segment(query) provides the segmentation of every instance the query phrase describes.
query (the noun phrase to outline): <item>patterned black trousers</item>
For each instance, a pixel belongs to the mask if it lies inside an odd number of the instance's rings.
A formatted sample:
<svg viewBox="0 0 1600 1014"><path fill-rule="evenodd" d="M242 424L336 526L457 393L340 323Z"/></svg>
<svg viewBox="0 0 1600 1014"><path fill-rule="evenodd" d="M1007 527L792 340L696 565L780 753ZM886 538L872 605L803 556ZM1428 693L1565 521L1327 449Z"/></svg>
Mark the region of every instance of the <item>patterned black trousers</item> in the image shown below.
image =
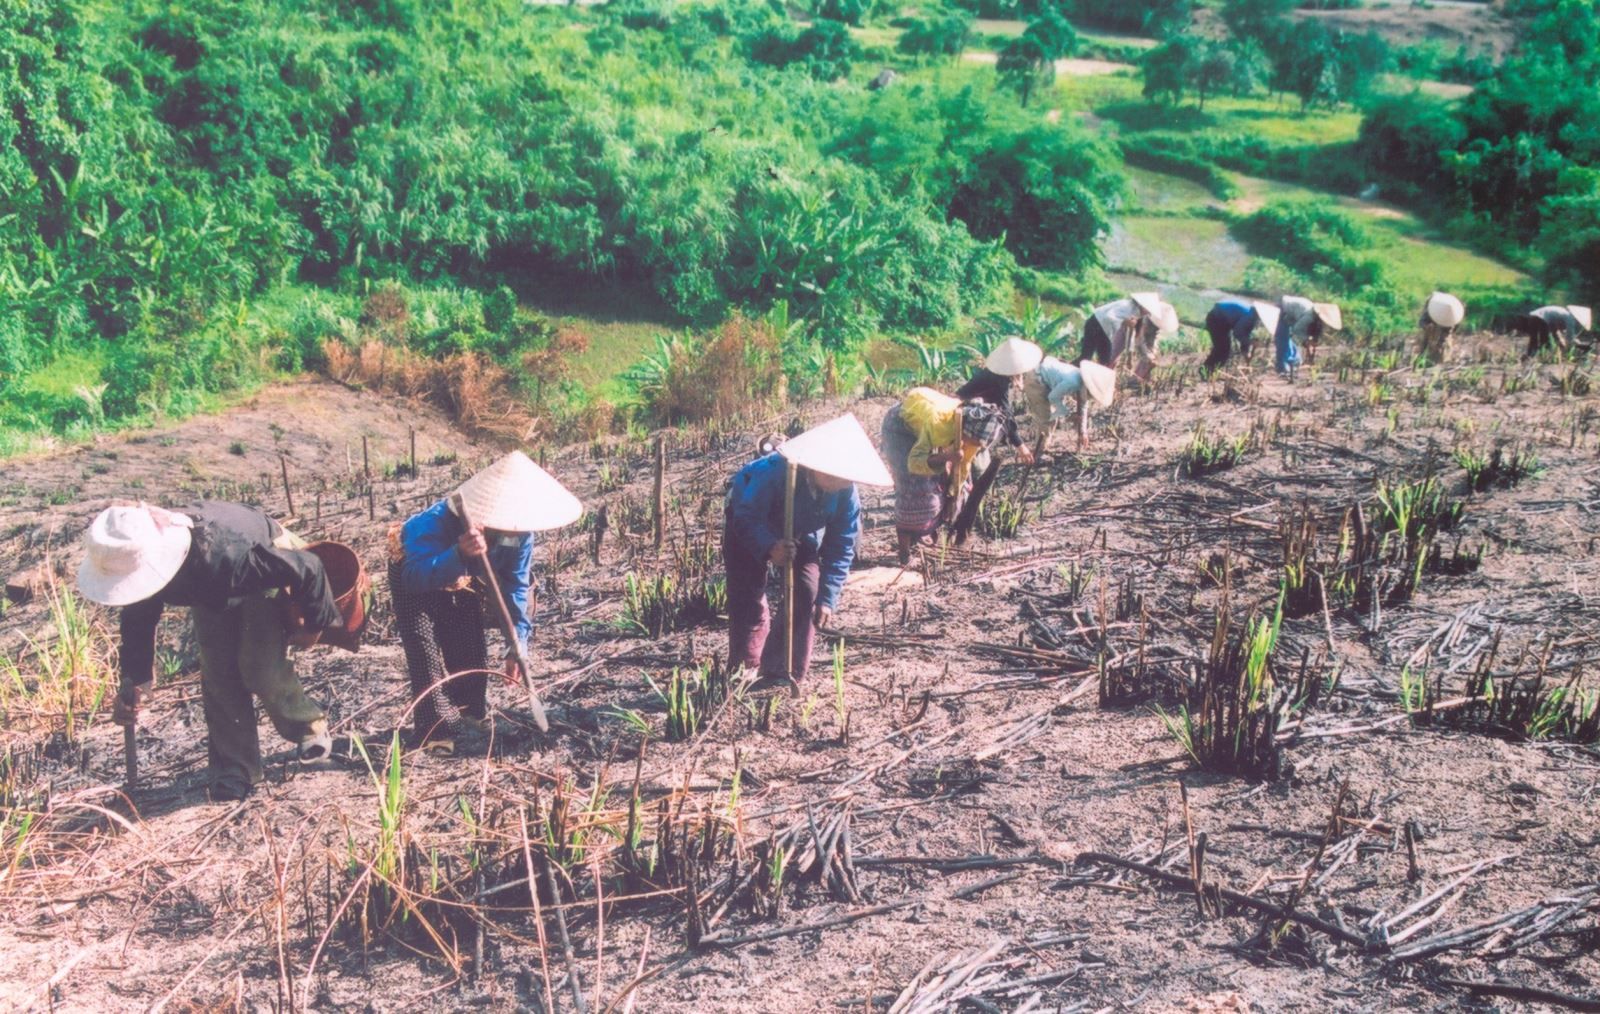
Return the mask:
<svg viewBox="0 0 1600 1014"><path fill-rule="evenodd" d="M472 591L408 593L401 586L398 565L390 564L389 580L397 624L407 661L418 743L442 733L458 733L462 727L462 715L479 721L486 716L487 650L480 596Z"/></svg>

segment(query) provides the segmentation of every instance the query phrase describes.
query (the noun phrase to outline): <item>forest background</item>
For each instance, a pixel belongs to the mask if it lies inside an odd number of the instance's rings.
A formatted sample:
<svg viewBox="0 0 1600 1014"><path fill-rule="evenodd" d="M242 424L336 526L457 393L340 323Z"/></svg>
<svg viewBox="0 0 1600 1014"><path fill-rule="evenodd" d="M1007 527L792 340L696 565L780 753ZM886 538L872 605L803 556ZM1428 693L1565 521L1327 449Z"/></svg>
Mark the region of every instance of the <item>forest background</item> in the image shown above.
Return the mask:
<svg viewBox="0 0 1600 1014"><path fill-rule="evenodd" d="M715 416L808 394L942 379L963 369L971 352L1010 332L1067 344L1086 307L1138 284L1159 284L1193 326L1220 290L1273 298L1290 291L1342 302L1353 341L1376 341L1408 331L1432 286L1462 294L1479 325L1544 302L1600 300L1600 23L1593 0L1503 0L1504 46L1401 41L1308 16L1289 0L961 0L950 6L819 0L811 10L755 0L545 6L514 0L197 0L2 0L0 33L0 455L206 409L267 379L309 370L436 400L469 424L525 439L537 432L585 435Z"/></svg>

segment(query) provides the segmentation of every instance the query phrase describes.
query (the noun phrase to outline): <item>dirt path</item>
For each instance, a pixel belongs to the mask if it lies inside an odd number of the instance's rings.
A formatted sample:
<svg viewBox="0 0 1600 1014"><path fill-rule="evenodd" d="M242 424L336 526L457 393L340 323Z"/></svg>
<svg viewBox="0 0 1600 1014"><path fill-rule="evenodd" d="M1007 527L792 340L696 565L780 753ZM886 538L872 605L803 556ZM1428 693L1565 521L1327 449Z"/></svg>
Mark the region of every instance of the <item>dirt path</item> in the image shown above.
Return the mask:
<svg viewBox="0 0 1600 1014"><path fill-rule="evenodd" d="M588 818L563 870L577 896L564 910L588 1007L615 1003L641 968L637 1011L821 1011L928 994L927 966L974 967L984 1005L1011 1010L1038 993L1040 1009L1287 1010L1456 1009L1469 1001L1439 977L1494 978L1596 993L1595 912L1583 908L1550 944L1497 943L1401 964L1292 929L1268 955L1249 911L1200 916L1193 892L1075 859L1088 852L1146 856L1187 877L1186 818L1206 840L1206 878L1282 902L1312 875L1297 910L1362 934L1443 889L1444 910L1416 941L1600 883L1600 763L1591 749L1410 725L1399 704L1404 667L1422 665L1450 691L1495 640L1499 670L1540 652L1565 675L1594 654L1600 623L1600 491L1594 394L1569 394L1592 367L1520 365L1508 340L1472 337L1442 371L1383 364L1335 338L1295 385L1247 369L1203 384L1186 361L1164 368L1158 388L1096 412L1091 453L1072 454L1062 433L1030 483L1021 535L927 555L928 586L894 566L887 495L867 493L865 540L842 607L844 744L825 650L796 697L732 699L694 740L670 742L653 681L709 655L725 636L714 619L645 639L624 621L624 575L664 573L715 548L724 476L749 456L749 433L850 408L874 431L888 400L801 406L728 434L670 433L667 547L651 547L649 446L618 441L548 450L549 467L612 522L596 563L584 525L540 538L536 654L554 731L541 741L519 727L519 693L495 685L498 745L490 757L405 756L404 836L417 884L470 876L468 843L487 854L482 883L503 888L483 940L485 974L471 979L474 926L430 907L453 958L445 961L414 920L363 945L357 920L322 937L380 838L377 790L364 764L309 771L276 754L267 783L242 807L203 802L197 677L177 617L164 624L177 674L164 679L140 729L147 787L124 833L58 834L78 805L116 808L120 737L101 722L78 750L9 719L4 745L36 760L58 808L27 863L0 880L0 991L15 1005L87 1010L231 1005L430 1010L541 1008L548 989L571 1009L556 921L543 909L550 950L541 958L517 822L532 820L530 854L540 855L553 792ZM452 487L480 451L411 409L326 384L270 389L237 413L0 470L18 503L4 516L4 554L17 567L53 554L70 571L78 527L97 501L124 492L166 501L229 491L280 512L280 494L249 480L276 463L275 445L329 490L323 530L356 544L380 577L372 643L356 656L313 648L297 661L342 736L359 732L379 757L404 711L405 691L381 577L383 527ZM1211 641L1218 561L1227 554L1237 612L1276 602L1281 571L1279 520L1309 505L1325 538L1379 480L1436 471L1462 496L1448 449L1504 439L1535 449L1544 473L1517 489L1470 495L1458 539L1488 549L1479 571L1429 577L1417 597L1374 616L1343 609L1286 619L1277 678L1288 681L1305 651L1329 684L1286 756L1292 770L1272 784L1194 771L1149 701L1098 705L1092 675L1102 663L1125 678L1187 678ZM710 939L691 947L682 886L653 894L617 871L637 769L648 842L661 806L737 826L736 877L763 869L774 837L801 828L791 860L809 870L772 915L741 899L718 916L731 854L697 868ZM363 432L382 433L385 461L413 419L429 447L461 455L455 463L424 454L419 478L378 476L374 523L342 451ZM1175 477L1175 457L1201 421L1216 435L1258 434L1242 465L1197 481ZM849 826L854 897L815 868L808 824ZM8 633L46 636L48 612L37 602L5 613ZM1321 848L1341 786L1347 823ZM1016 491L1023 475L1007 464L997 488ZM84 501L50 503L69 484Z"/></svg>
<svg viewBox="0 0 1600 1014"><path fill-rule="evenodd" d="M1131 64L1092 59L1065 58L1055 61L1055 70L1058 75L1069 76L1089 76L1115 73L1136 70L1135 66ZM997 54L992 52L968 50L962 54L963 59L973 63L993 66L997 61Z"/></svg>

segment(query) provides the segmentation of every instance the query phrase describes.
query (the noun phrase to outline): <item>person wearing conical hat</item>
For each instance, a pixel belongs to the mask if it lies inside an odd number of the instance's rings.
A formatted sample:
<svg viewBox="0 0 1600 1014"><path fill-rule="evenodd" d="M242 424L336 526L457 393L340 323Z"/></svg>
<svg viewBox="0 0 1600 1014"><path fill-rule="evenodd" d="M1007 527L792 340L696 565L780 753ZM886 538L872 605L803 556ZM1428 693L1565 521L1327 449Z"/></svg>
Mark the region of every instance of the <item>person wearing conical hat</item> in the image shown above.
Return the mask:
<svg viewBox="0 0 1600 1014"><path fill-rule="evenodd" d="M1017 460L1025 465L1033 463L1034 451L1023 441L1014 406L1014 396L1025 390L1027 380L1044 356L1036 343L1017 337L1010 337L998 344L987 356L983 367L955 393L962 401L982 401L1003 410L1006 416L1004 443L1013 449ZM972 460L971 488L961 513L952 526L957 546L964 544L980 505L998 475L1000 460L983 449ZM1035 412L1033 418L1042 431L1048 416Z"/></svg>
<svg viewBox="0 0 1600 1014"><path fill-rule="evenodd" d="M1160 337L1177 333L1180 326L1176 310L1155 292L1137 292L1128 297L1095 307L1084 323L1080 360L1090 359L1115 369L1130 347L1137 354L1133 373L1141 384L1147 383L1157 359L1157 345Z"/></svg>
<svg viewBox="0 0 1600 1014"><path fill-rule="evenodd" d="M200 502L177 513L143 503L107 507L94 520L85 536L85 555L77 573L77 587L89 601L120 608L120 686L113 703L113 721L132 725L152 682L156 630L166 606L189 607L200 652L202 705L207 731L209 793L214 800L242 800L262 778L263 770L253 697L258 698L276 730L308 761L325 758L332 749L324 712L306 695L289 659L286 614L291 607L304 617L306 632L321 632L344 627L323 563L301 541L257 509L236 503Z"/></svg>
<svg viewBox="0 0 1600 1014"><path fill-rule="evenodd" d="M1419 321L1420 335L1418 353L1434 363L1442 363L1448 356L1450 342L1455 329L1465 317L1464 306L1458 298L1448 293L1436 291L1425 301Z"/></svg>
<svg viewBox="0 0 1600 1014"><path fill-rule="evenodd" d="M1579 338L1592 327L1592 311L1588 306L1569 305L1561 306L1551 305L1538 308L1528 315L1532 320L1533 326L1527 329L1529 342L1526 354L1530 356L1538 354L1553 338L1563 352L1568 351Z"/></svg>
<svg viewBox="0 0 1600 1014"><path fill-rule="evenodd" d="M998 443L1005 435L1008 418L1006 410L985 401L963 401L929 388L914 388L886 414L881 427L882 448L893 479L899 559L903 565L909 562L911 549L919 539L934 532L942 522L950 520L976 455Z"/></svg>
<svg viewBox="0 0 1600 1014"><path fill-rule="evenodd" d="M414 744L447 753L454 750L458 736L483 729L487 720L488 648L484 630L485 588L478 582L476 569L485 558L493 571L513 621L518 645L508 645L501 669L508 683L522 682L517 653L525 651L532 632L531 581L535 532L568 525L580 517L583 505L553 477L519 451L512 451L467 480L453 496L439 501L389 531L389 583L413 695Z"/></svg>
<svg viewBox="0 0 1600 1014"><path fill-rule="evenodd" d="M1278 319L1278 308L1270 304L1239 299L1226 299L1217 302L1208 313L1204 321L1213 349L1201 368L1207 374L1225 366L1231 358L1233 342L1237 341L1241 355L1248 359L1252 351L1254 330L1259 326L1269 335L1273 333Z"/></svg>
<svg viewBox="0 0 1600 1014"><path fill-rule="evenodd" d="M1342 319L1338 306L1330 303L1316 303L1303 297L1287 295L1280 300L1278 322L1274 332L1275 354L1275 368L1280 375L1291 376L1302 360L1298 342L1307 344L1307 361L1314 361L1316 347L1324 331L1341 329Z"/></svg>
<svg viewBox="0 0 1600 1014"><path fill-rule="evenodd" d="M793 655L788 672L797 680L808 671L816 630L830 623L856 551L860 526L860 503L855 484L891 485L891 477L855 416L846 415L800 434L740 469L732 478L726 502L723 547L729 620L729 665L776 677L786 673L782 638L769 640L770 614L766 590L769 565L794 568L794 593L787 622L793 624ZM793 539L785 536L787 470L791 462L797 466L793 512Z"/></svg>
<svg viewBox="0 0 1600 1014"><path fill-rule="evenodd" d="M983 401L1005 410L1007 414L1005 442L1016 450L1018 460L1025 464L1031 463L1033 455L1021 437L1013 405L1013 396L1024 388L1026 382L1045 355L1036 343L1021 338L1011 337L997 345L987 356L983 367L965 384L956 390L955 395L963 401ZM987 462L979 462L980 471Z"/></svg>
<svg viewBox="0 0 1600 1014"><path fill-rule="evenodd" d="M1078 450L1086 450L1089 444L1088 433L1090 402L1106 407L1114 401L1116 371L1089 360L1074 364L1047 355L1030 377L1029 394L1041 398L1048 407L1042 414L1051 422L1070 416L1077 418Z"/></svg>

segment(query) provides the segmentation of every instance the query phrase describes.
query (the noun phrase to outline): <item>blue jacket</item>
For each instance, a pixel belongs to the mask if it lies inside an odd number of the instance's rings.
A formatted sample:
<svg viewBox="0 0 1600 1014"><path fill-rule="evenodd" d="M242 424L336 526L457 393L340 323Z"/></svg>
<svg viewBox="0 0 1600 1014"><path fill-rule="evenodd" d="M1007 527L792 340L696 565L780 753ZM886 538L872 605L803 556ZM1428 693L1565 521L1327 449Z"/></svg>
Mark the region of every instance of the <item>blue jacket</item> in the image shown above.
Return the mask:
<svg viewBox="0 0 1600 1014"><path fill-rule="evenodd" d="M457 547L457 541L464 530L463 522L449 510L447 501L442 500L407 520L401 531L403 559L399 569L402 589L412 595L447 589L471 572ZM489 559L514 622L520 646L525 650L532 630L528 609L530 578L534 541L532 533L512 533L489 541Z"/></svg>
<svg viewBox="0 0 1600 1014"><path fill-rule="evenodd" d="M1260 321L1252 304L1233 300L1223 300L1215 304L1213 312L1218 314L1229 324L1231 336L1236 340L1243 342L1249 339L1253 330Z"/></svg>
<svg viewBox="0 0 1600 1014"><path fill-rule="evenodd" d="M802 475L795 485L795 538L819 552L820 572L817 604L834 609L854 556L860 528L860 503L854 484L839 493L825 495L815 492ZM761 560L783 536L784 496L787 460L775 452L746 465L733 477L728 497L727 537L750 555Z"/></svg>

